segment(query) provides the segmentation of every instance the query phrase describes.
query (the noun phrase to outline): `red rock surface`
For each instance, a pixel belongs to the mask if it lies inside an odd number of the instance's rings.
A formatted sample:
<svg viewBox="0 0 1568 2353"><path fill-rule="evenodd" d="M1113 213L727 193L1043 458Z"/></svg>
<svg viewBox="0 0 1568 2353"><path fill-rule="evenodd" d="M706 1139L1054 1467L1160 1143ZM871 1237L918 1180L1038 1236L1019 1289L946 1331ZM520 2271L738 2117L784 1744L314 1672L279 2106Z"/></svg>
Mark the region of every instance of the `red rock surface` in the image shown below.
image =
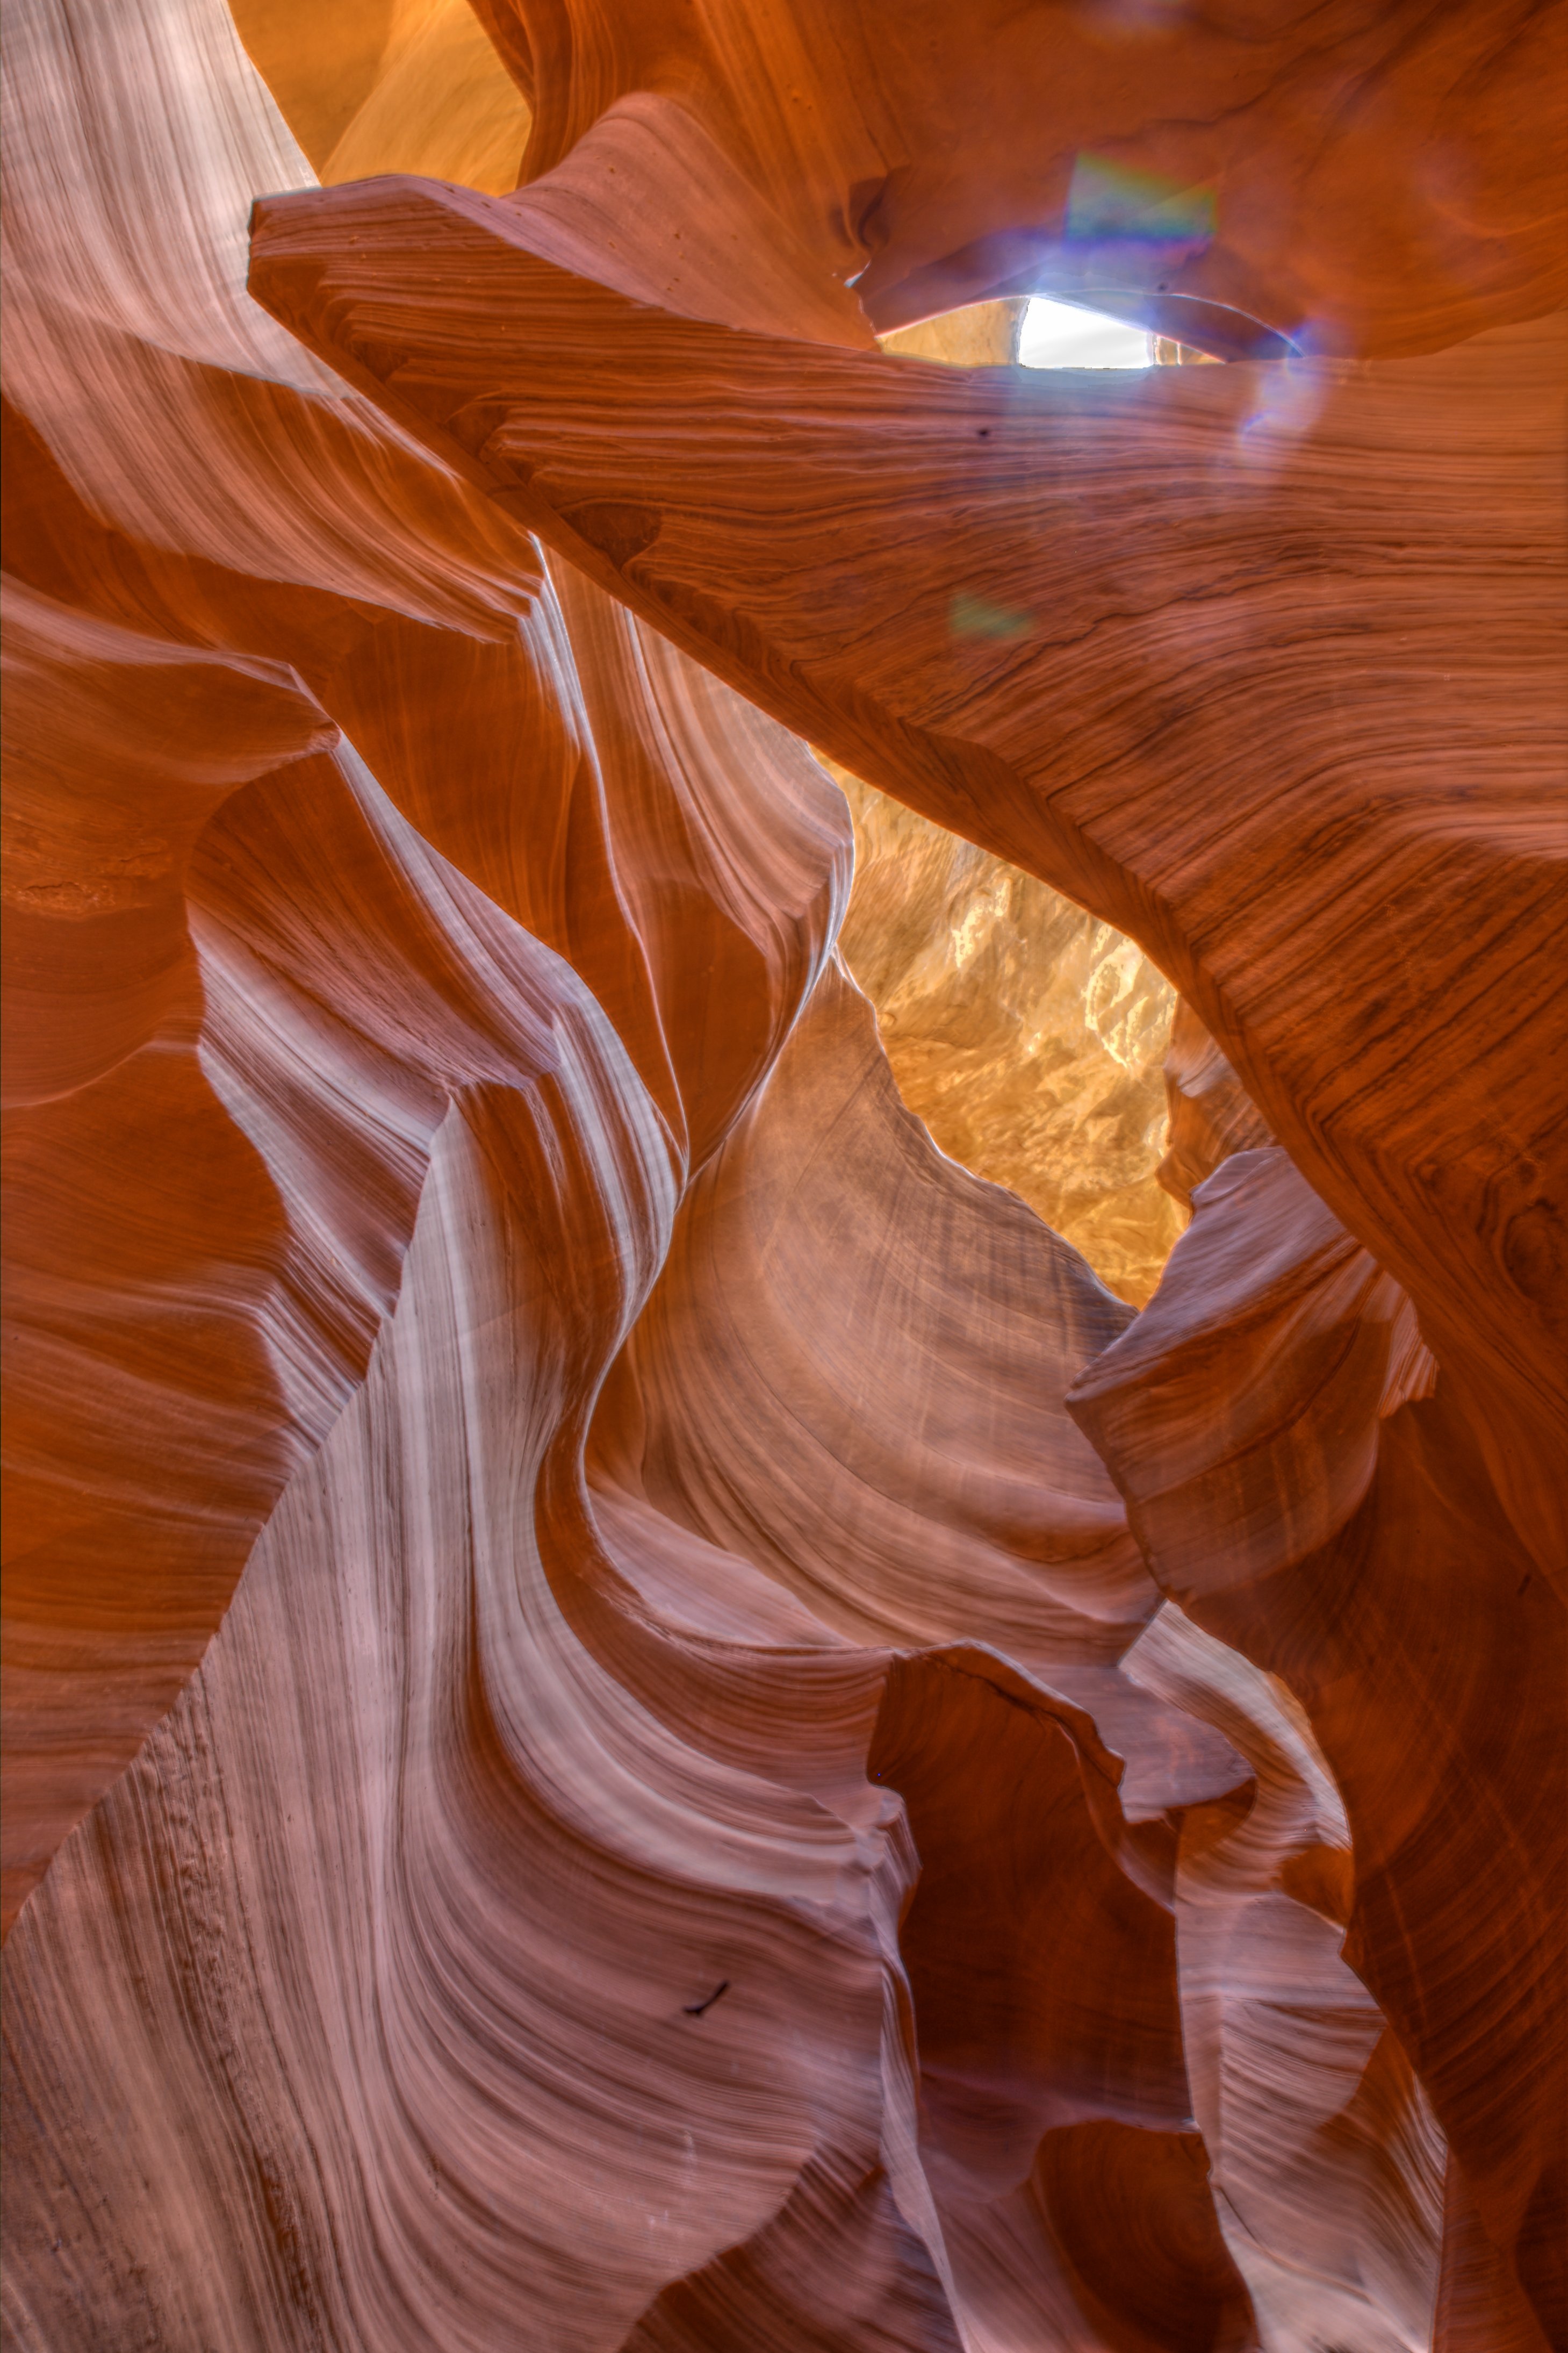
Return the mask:
<svg viewBox="0 0 1568 2353"><path fill-rule="evenodd" d="M675 96L837 275L854 275L874 323L885 329L999 293L1089 291L1197 344L1244 349L1260 328L1314 350L1392 353L1436 349L1486 327L1538 315L1568 294L1563 233L1568 142L1546 93L1568 69L1568 31L1562 9L1508 0L1430 12L1414 0L1304 10L1278 0L1193 13L1151 0L1017 7L1009 1L806 0L763 12L752 0L709 0L691 12L658 0L480 0L479 10L535 112L523 174L532 180L557 166L618 101L647 90Z"/></svg>
<svg viewBox="0 0 1568 2353"><path fill-rule="evenodd" d="M1510 2353L1564 2342L1562 252L1544 59L1554 19L713 7L240 12L213 0L13 11L7 128L6 2343L545 2353ZM854 836L802 738L1116 927L1181 991L1163 1176L1193 1219L1140 1314L1023 1202L944 1157L900 1098L837 943ZM874 330L1028 282L1107 293L1195 344L1239 315L1320 355L1064 380L876 350ZM1069 185L1209 191L1213 232L1157 309L1139 238L1073 232ZM494 58L527 89L528 182L514 196L395 174L318 186L252 57L324 174L460 161L489 188L520 123Z"/></svg>

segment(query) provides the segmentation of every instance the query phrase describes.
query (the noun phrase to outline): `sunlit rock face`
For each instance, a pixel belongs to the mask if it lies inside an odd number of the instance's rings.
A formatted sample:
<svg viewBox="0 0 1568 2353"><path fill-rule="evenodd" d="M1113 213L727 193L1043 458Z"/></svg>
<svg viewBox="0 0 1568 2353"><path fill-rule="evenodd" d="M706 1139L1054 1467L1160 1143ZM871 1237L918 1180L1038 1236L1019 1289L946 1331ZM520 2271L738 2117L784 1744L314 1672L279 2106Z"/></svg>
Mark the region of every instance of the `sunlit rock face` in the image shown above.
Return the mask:
<svg viewBox="0 0 1568 2353"><path fill-rule="evenodd" d="M1026 301L1020 298L966 306L879 337L880 347L887 352L933 360L958 366L1010 364L1016 361Z"/></svg>
<svg viewBox="0 0 1568 2353"><path fill-rule="evenodd" d="M839 944L847 963L876 1007L880 1035L901 1094L947 1155L1016 1193L1079 1250L1115 1293L1138 1306L1147 1301L1184 1219L1157 1176L1168 1120L1163 1071L1175 994L1137 945L1037 881L839 772L855 821L856 878Z"/></svg>
<svg viewBox="0 0 1568 2353"><path fill-rule="evenodd" d="M314 0L237 0L232 13L236 27L322 185L345 182L388 171L417 172L501 195L516 186L531 122L530 107L468 0L340 0L324 9Z"/></svg>
<svg viewBox="0 0 1568 2353"><path fill-rule="evenodd" d="M877 1009L879 1033L902 1096L950 1156L1019 1195L1078 1249L1119 1296L1141 1306L1148 1298L1184 1220L1157 1173L1166 1129L1165 1057L1175 994L1137 945L1028 874L942 828L835 765L855 821L856 877L839 946ZM1029 304L1016 300L973 305L879 338L883 351L967 368L1016 363ZM1160 342L1150 358L1171 364L1206 356Z"/></svg>
<svg viewBox="0 0 1568 2353"><path fill-rule="evenodd" d="M6 2347L277 2353L1541 2353L1563 2342L1564 1883L1562 1025L1563 353L1552 19L1526 6L1197 21L1177 11L594 0L16 0L6 28L6 778L5 2279ZM1231 364L1039 374L1012 365L1018 300L1106 275L1119 318Z"/></svg>

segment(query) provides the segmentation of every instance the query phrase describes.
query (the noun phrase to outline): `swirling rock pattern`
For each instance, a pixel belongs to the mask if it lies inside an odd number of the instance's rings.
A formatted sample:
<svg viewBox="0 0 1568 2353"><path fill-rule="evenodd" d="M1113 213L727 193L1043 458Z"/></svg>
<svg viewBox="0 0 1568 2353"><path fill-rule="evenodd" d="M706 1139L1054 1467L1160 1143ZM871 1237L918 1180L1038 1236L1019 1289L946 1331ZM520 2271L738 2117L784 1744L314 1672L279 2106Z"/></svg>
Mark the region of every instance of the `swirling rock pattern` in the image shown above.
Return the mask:
<svg viewBox="0 0 1568 2353"><path fill-rule="evenodd" d="M868 314L883 331L997 295L1076 291L1226 357L1284 336L1310 350L1388 354L1435 349L1489 326L1541 315L1568 293L1562 236L1568 203L1568 150L1543 93L1568 66L1568 21L1560 8L1504 0L1431 15L1415 0L1306 12L1277 0L1230 14L1188 15L1151 0L1019 9L1009 0L982 0L957 13L936 0L803 0L763 15L747 0L710 0L690 13L658 0L480 0L480 11L534 111L526 176L548 174L615 102L643 90L678 90L692 117L767 192L827 269L858 281Z"/></svg>
<svg viewBox="0 0 1568 2353"><path fill-rule="evenodd" d="M7 121L7 1419L5 2330L17 2348L538 2348L538 2353L1534 2352L1563 2340L1563 1618L1552 1322L1554 964L1549 331L1545 149L1500 185L1498 118L1538 66L1534 16L1260 29L1237 87L1229 34L1061 30L1051 152L1123 138L1131 167L1188 170L1147 106L1223 123L1226 227L1180 295L1342 348L1432 358L1164 370L1144 382L1022 382L1002 313L931 337L942 367L878 350L876 330L999 290L985 238L1018 216L994 102L1030 52L933 11L868 79L879 11L661 10L534 7L362 6L26 0L13 11ZM998 1001L952 1128L900 1038L962 1056L941 862L995 902L986 956L1030 949L1031 1005L1085 1007L1084 941L1122 959L1098 1037L1136 1086L1143 1257L1084 1254L994 1174L1078 1216L1060 1128L1009 1161ZM1295 120L1359 73L1364 114L1304 173ZM1459 196L1399 180L1429 122L1458 124ZM803 736L904 806L851 811Z"/></svg>
<svg viewBox="0 0 1568 2353"><path fill-rule="evenodd" d="M1406 1282L1465 1398L1507 1508L1549 1575L1568 1557L1559 1110L1533 1083L1539 1055L1568 1052L1554 945L1568 911L1559 807L1568 649L1560 586L1565 531L1558 445L1564 323L1488 334L1436 359L1386 367L1162 368L1126 386L921 367L678 320L554 267L527 212L430 185L392 179L259 206L251 283L304 337L375 385L400 418L609 589L852 768L1088 905L1141 944L1192 999L1278 1134L1369 1247ZM1385 660L1352 725L1336 682L1355 645L1375 631ZM1462 998L1455 1003L1446 944L1462 908L1468 949ZM1169 596L1133 563L1157 517ZM1381 919L1391 867L1405 879L1397 932ZM1260 776L1255 748L1268 739L1285 772ZM628 373L639 381L635 407L605 396Z"/></svg>

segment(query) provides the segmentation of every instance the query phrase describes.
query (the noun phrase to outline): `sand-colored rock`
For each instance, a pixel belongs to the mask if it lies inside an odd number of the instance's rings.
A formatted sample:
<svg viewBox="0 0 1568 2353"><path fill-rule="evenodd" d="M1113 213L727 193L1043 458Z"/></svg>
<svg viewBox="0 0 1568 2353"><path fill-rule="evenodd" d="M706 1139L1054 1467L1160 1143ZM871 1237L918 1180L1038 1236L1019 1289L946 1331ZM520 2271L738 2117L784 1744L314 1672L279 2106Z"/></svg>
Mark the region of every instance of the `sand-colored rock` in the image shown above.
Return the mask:
<svg viewBox="0 0 1568 2353"><path fill-rule="evenodd" d="M1137 941L1197 1008L1268 1122L1331 1204L1407 1287L1476 1426L1504 1504L1548 1575L1568 1559L1559 1119L1536 1081L1539 1059L1568 1053L1552 950L1567 911L1558 803L1568 658L1559 428L1564 323L1495 332L1437 357L1368 369L1329 362L1150 369L1127 384L862 356L662 316L540 259L526 209L392 179L259 206L251 282L283 319L367 383L453 464L650 621L866 778L1046 880ZM1340 670L1371 632L1385 648L1369 718L1349 719ZM1454 926L1469 944L1462 1002L1445 987ZM628 374L640 386L633 409L605 396ZM1383 920L1392 873L1400 876L1399 921Z"/></svg>
<svg viewBox="0 0 1568 2353"><path fill-rule="evenodd" d="M238 0L232 12L237 31L323 185L389 171L413 171L503 195L516 185L530 130L529 107L468 0L342 0L328 8L310 0Z"/></svg>
<svg viewBox="0 0 1568 2353"><path fill-rule="evenodd" d="M1231 1154L1268 1144L1273 1140L1261 1116L1242 1088L1234 1070L1191 1006L1179 998L1174 1005L1163 1070L1168 1116L1168 1147L1156 1173L1157 1180L1184 1209L1191 1210L1194 1188L1214 1173Z"/></svg>
<svg viewBox="0 0 1568 2353"><path fill-rule="evenodd" d="M1531 317L1553 270L1547 138L1521 146L1533 16L1164 26L878 10L484 7L489 51L451 5L221 10L215 0L19 0L8 26L6 455L9 1121L5 2099L6 2347L580 2353L1536 2352L1561 2337L1563 1607L1552 1584L1553 855L1551 388ZM1063 157L1111 142L1136 168L1218 174L1223 233L1183 280L1348 348L1432 358L1045 383L1006 364L1007 313L922 333L942 366L876 348L949 280L996 294L992 228L1058 228ZM1139 1061L1141 1199L1185 1229L1142 1314L991 1170L1022 1138L1072 1208L1116 1053ZM900 1038L970 1110L969 1168L900 1099ZM1009 1101L1038 1099L1040 1034L1077 1043L1068 1105L1007 1143ZM858 828L807 743L863 775ZM1409 174L1433 145L1461 159L1459 194ZM501 196L526 102L529 183Z"/></svg>
<svg viewBox="0 0 1568 2353"><path fill-rule="evenodd" d="M1151 1295L1184 1218L1156 1177L1168 1124L1163 1067L1174 993L1137 945L1029 876L838 771L855 820L857 871L839 944L851 971L877 1008L879 1033L901 1094L949 1156L1017 1194L1078 1249L1118 1295L1139 1306Z"/></svg>
<svg viewBox="0 0 1568 2353"><path fill-rule="evenodd" d="M1024 297L964 306L910 327L898 329L878 338L884 352L963 366L1013 364L1017 359L1019 334L1027 301Z"/></svg>

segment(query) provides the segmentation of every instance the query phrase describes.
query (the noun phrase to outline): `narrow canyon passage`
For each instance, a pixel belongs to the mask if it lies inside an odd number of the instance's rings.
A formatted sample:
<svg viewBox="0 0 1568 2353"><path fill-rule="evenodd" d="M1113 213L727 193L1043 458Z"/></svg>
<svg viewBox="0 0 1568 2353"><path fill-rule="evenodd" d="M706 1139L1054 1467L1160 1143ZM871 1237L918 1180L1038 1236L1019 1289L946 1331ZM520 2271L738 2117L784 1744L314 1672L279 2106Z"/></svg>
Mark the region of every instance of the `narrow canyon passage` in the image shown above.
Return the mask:
<svg viewBox="0 0 1568 2353"><path fill-rule="evenodd" d="M1566 1130L1563 186L1552 118L1561 10L1222 12L998 0L15 0L5 89L6 1364L4 2343L67 2353L1541 2353L1568 2342Z"/></svg>
<svg viewBox="0 0 1568 2353"><path fill-rule="evenodd" d="M1145 1305L1184 1222L1176 1200L1157 1181L1168 1126L1164 1073L1175 993L1137 944L1032 879L843 774L855 825L857 870L839 944L847 964L877 1008L880 1036L902 1098L952 1158L1023 1198L1130 1304Z"/></svg>

